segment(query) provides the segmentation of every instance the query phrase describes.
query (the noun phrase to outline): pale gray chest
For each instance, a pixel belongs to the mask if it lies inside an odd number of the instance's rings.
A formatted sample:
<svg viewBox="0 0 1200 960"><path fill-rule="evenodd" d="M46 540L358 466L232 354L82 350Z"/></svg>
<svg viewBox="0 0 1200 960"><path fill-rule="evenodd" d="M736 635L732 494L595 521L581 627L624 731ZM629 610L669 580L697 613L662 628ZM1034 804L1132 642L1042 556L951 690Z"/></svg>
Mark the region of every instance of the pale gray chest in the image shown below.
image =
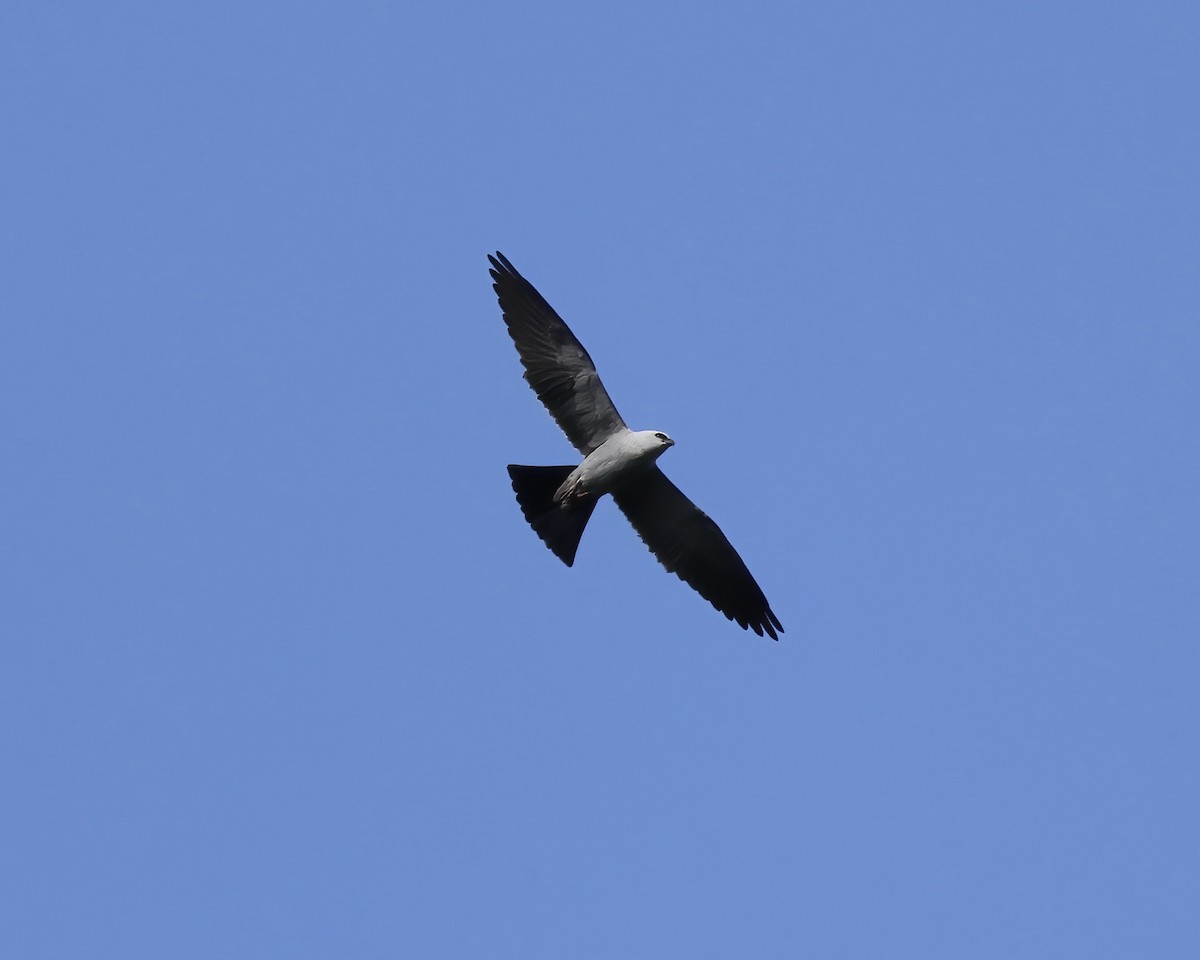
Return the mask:
<svg viewBox="0 0 1200 960"><path fill-rule="evenodd" d="M636 434L628 431L611 437L585 458L575 473L587 490L597 496L610 492L624 480L647 469L654 463L656 450L648 449Z"/></svg>

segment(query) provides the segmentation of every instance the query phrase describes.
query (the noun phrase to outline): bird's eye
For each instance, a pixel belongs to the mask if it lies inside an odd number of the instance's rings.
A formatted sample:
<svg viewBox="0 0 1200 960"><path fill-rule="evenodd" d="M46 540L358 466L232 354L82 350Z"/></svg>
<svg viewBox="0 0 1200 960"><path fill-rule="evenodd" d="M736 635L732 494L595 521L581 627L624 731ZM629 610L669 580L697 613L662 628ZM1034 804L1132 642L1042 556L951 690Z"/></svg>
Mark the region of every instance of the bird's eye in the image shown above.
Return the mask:
<svg viewBox="0 0 1200 960"><path fill-rule="evenodd" d="M666 441L668 439L666 435L660 432L655 434L656 438L662 441Z"/></svg>

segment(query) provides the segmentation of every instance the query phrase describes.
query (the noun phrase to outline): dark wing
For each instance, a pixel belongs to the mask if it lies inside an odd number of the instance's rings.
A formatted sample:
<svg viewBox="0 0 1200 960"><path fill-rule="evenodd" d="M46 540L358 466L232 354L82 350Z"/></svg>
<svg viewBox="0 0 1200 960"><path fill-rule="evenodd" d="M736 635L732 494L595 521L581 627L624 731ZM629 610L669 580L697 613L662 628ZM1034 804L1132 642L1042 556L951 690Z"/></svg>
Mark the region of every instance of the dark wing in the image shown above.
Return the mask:
<svg viewBox="0 0 1200 960"><path fill-rule="evenodd" d="M525 377L573 445L586 455L625 425L598 376L590 356L563 321L533 286L518 273L500 252L489 256L491 277L508 330L515 344L525 371Z"/></svg>
<svg viewBox="0 0 1200 960"><path fill-rule="evenodd" d="M668 571L675 573L728 618L761 636L764 632L774 640L783 628L745 564L714 521L692 503L658 468L654 467L647 473L625 484L612 494L614 500L652 552Z"/></svg>

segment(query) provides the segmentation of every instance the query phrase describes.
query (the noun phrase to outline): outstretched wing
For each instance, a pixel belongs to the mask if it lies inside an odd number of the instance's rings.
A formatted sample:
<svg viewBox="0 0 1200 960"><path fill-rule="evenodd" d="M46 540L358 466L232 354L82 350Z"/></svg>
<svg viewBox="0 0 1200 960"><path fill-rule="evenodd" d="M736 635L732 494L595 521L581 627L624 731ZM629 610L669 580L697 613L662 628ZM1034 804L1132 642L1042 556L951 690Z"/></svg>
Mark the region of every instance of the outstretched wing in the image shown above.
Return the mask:
<svg viewBox="0 0 1200 960"><path fill-rule="evenodd" d="M625 484L612 494L614 500L652 552L667 570L675 573L728 618L762 636L764 632L774 640L783 628L745 564L714 521L692 503L658 468L654 467L645 474Z"/></svg>
<svg viewBox="0 0 1200 960"><path fill-rule="evenodd" d="M572 444L586 456L625 425L605 389L587 352L560 317L532 285L518 273L500 252L489 256L491 277L508 330L515 344L525 371L524 376Z"/></svg>

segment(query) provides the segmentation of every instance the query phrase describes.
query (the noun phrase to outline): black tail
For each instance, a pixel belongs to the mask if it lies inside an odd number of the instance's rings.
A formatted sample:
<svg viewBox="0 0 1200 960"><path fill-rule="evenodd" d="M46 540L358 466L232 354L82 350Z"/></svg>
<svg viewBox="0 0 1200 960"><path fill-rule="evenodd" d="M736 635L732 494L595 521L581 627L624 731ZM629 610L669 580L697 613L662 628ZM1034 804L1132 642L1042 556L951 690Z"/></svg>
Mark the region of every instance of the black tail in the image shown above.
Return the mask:
<svg viewBox="0 0 1200 960"><path fill-rule="evenodd" d="M581 537L596 504L595 497L564 503L556 503L552 496L574 468L570 466L533 466L509 465L508 470L517 499L524 515L537 534L546 544L568 567L572 566Z"/></svg>

